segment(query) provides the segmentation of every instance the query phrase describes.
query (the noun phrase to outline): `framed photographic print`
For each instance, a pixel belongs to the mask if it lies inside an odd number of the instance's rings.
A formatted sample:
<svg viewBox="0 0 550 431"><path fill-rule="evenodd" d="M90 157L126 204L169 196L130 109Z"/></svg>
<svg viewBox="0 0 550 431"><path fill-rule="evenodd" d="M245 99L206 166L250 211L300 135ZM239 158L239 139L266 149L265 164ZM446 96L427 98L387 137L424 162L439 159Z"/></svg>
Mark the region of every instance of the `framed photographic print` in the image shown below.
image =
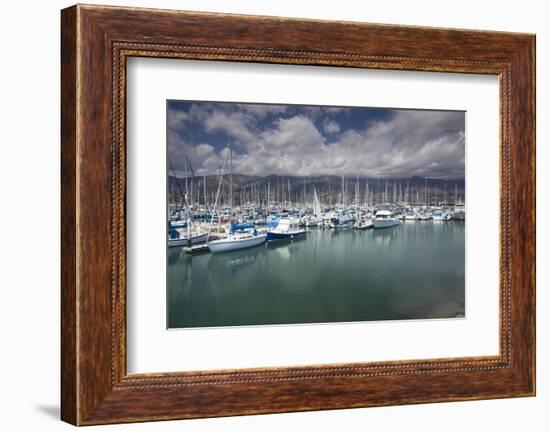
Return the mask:
<svg viewBox="0 0 550 431"><path fill-rule="evenodd" d="M62 420L81 425L527 396L535 395L535 98L534 35L79 5L62 12Z"/></svg>
<svg viewBox="0 0 550 431"><path fill-rule="evenodd" d="M249 325L318 323L465 317L464 242L465 196L464 173L465 112L372 108L205 102L167 101L168 219L167 322L168 329Z"/></svg>

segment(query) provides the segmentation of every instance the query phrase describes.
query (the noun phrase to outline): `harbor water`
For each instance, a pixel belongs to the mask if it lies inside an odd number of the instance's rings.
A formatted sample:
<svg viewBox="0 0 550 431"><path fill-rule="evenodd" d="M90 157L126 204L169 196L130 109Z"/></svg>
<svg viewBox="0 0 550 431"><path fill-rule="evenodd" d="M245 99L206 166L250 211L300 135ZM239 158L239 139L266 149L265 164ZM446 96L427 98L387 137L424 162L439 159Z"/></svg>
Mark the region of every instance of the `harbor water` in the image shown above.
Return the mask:
<svg viewBox="0 0 550 431"><path fill-rule="evenodd" d="M168 249L167 285L168 328L223 327L228 326L371 321L465 317L465 223L460 221L413 221L391 228L360 231L351 229L309 229L305 238L294 241L275 241L248 249L216 254L209 253L190 255L178 248Z"/></svg>

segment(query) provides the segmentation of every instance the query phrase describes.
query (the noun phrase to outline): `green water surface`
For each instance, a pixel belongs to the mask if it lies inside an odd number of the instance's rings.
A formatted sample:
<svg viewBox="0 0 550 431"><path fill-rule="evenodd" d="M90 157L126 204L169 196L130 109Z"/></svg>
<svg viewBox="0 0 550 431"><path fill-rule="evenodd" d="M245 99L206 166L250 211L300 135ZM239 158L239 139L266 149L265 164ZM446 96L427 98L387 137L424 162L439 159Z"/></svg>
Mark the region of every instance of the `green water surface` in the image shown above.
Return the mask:
<svg viewBox="0 0 550 431"><path fill-rule="evenodd" d="M172 328L366 321L465 317L465 222L403 222L397 227L379 230L357 231L349 229L340 231L312 229L307 232L306 238L292 242L272 242L249 249L217 254L188 255L177 249L168 249L167 287L168 327Z"/></svg>

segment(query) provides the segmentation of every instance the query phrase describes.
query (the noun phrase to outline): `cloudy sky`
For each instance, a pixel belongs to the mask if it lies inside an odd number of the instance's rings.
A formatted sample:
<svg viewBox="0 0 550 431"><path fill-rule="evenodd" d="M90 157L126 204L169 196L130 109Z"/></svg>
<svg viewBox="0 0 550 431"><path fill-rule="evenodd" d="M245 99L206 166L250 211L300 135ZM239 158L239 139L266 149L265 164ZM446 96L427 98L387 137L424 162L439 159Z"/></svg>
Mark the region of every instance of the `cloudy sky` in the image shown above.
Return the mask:
<svg viewBox="0 0 550 431"><path fill-rule="evenodd" d="M424 176L432 178L455 179L464 178L465 154L465 112L363 108L320 107L313 106L167 101L167 132L168 156L176 173L182 176L185 169L185 159L189 160L196 175L217 174L229 155L228 142L233 144L233 169L235 173L264 176L272 174L305 176L320 175L337 175L379 177L395 177ZM226 162L226 173L230 165Z"/></svg>

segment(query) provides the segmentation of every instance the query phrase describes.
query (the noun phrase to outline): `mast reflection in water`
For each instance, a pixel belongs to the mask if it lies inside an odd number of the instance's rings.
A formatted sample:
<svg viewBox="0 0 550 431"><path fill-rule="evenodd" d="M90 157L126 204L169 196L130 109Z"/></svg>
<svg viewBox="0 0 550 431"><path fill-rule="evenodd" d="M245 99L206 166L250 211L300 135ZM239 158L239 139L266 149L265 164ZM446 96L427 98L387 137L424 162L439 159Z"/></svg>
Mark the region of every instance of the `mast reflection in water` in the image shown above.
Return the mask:
<svg viewBox="0 0 550 431"><path fill-rule="evenodd" d="M178 249L168 249L168 328L175 328L368 321L465 317L465 226L463 222L432 223L415 222L384 230L309 230L306 239L289 242L271 242L254 248L219 254L187 255Z"/></svg>

